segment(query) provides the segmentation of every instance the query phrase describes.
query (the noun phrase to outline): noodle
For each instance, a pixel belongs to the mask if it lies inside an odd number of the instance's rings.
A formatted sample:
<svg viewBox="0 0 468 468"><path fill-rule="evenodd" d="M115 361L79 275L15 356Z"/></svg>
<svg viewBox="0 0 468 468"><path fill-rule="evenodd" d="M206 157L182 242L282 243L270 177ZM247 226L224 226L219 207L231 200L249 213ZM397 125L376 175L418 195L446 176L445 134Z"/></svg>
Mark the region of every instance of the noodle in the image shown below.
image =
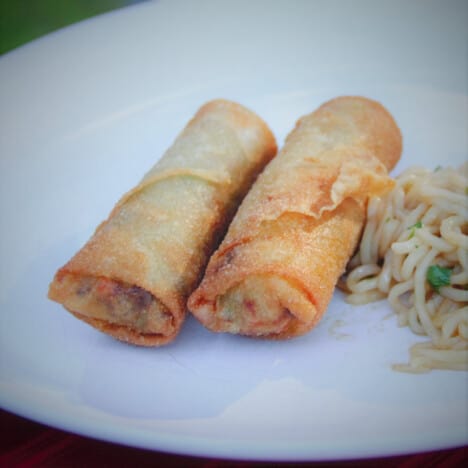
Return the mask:
<svg viewBox="0 0 468 468"><path fill-rule="evenodd" d="M367 211L367 220L357 252L348 264L348 272L339 285L348 292L347 301L352 304L362 304L386 298L397 316L399 326L409 326L415 334L427 336L430 340L411 346L408 364L394 364L394 370L417 373L438 369L468 370L468 206L467 202L468 174L468 164L464 164L460 169L439 168L432 172L420 167L409 168L397 177L394 190L382 198L376 197L369 200Z"/></svg>

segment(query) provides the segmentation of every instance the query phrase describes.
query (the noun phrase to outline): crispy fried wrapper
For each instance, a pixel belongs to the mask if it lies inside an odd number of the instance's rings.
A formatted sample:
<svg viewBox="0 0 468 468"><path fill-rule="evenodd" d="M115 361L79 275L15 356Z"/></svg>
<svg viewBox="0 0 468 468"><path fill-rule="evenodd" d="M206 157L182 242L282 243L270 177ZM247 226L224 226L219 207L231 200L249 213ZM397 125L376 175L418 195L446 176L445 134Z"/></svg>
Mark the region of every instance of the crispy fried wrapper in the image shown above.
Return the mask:
<svg viewBox="0 0 468 468"><path fill-rule="evenodd" d="M172 145L138 185L122 197L108 217L96 230L94 234L69 262L59 269L49 288L49 298L60 303L79 319L120 340L141 346L159 346L171 342L181 329L186 313L186 300L200 279L209 257L220 241L238 205L260 171L276 153L276 142L267 125L253 112L236 103L223 100L214 100L202 106Z"/></svg>
<svg viewBox="0 0 468 468"><path fill-rule="evenodd" d="M210 260L203 279L188 301L188 308L202 324L214 331L278 339L295 337L307 332L316 325L326 311L337 282L357 244L364 224L366 203L369 197L383 194L395 185L388 173L399 160L402 148L401 134L393 118L383 106L376 102L362 97L339 97L326 103L314 112L301 118L286 139L285 144L278 156L271 161L257 180L239 208L222 243Z"/></svg>

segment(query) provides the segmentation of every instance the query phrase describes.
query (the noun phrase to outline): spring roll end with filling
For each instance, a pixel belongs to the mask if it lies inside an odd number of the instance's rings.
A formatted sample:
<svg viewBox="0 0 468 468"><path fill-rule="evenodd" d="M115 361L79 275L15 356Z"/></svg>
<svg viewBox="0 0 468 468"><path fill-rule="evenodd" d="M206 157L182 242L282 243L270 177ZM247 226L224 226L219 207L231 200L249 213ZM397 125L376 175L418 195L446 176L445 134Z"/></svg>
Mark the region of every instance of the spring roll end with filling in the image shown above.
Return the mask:
<svg viewBox="0 0 468 468"><path fill-rule="evenodd" d="M212 256L201 287L192 294L189 300L189 308L206 327L216 332L227 332L274 339L288 338L305 334L318 323L331 298L335 283L352 252L353 246L348 239L358 237L364 217L364 211L354 199L346 199L333 211L326 212L318 219L295 213L286 213L276 221L274 230L265 226L264 232L251 239L245 239L240 243L226 244ZM340 232L341 236L334 236L333 232ZM330 252L335 252L331 262Z"/></svg>

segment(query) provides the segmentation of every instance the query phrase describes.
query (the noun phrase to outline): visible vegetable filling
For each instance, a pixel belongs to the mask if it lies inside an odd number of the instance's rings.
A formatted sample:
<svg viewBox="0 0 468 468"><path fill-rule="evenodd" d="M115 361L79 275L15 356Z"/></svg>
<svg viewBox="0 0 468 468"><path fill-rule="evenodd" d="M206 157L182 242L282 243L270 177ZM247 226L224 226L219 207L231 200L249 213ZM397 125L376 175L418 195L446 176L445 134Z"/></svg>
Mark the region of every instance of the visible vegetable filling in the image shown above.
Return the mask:
<svg viewBox="0 0 468 468"><path fill-rule="evenodd" d="M77 281L70 277L65 277L62 281L73 281L75 294L68 298L66 307L83 315L107 321L114 324L131 328L138 332L150 334L171 334L174 328L172 317L168 309L149 292L141 287L104 278L84 277Z"/></svg>
<svg viewBox="0 0 468 468"><path fill-rule="evenodd" d="M238 332L253 335L259 335L280 334L289 324L294 317L290 311L287 304L281 302L282 291L287 285L281 279L252 276L246 279L239 285L231 289L225 294L218 298L218 306L221 311L221 316L226 322L230 322L231 332Z"/></svg>

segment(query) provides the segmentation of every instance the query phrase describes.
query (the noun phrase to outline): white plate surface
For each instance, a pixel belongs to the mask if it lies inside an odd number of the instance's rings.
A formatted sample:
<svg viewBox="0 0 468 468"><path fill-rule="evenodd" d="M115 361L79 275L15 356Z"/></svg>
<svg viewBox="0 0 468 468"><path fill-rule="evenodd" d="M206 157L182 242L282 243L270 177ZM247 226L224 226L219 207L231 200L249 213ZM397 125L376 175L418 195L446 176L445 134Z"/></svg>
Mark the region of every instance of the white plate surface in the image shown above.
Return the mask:
<svg viewBox="0 0 468 468"><path fill-rule="evenodd" d="M359 308L348 306L337 292L322 323L308 335L288 342L267 342L210 333L190 317L175 343L161 349L141 349L121 344L81 323L46 298L48 284L56 270L80 247L125 191L132 187L163 152L199 106L211 98L222 97L238 101L259 113L272 126L280 145L298 117L338 94L359 94L379 100L392 112L404 134L404 154L394 173L410 165L461 164L468 156L467 2L347 1L204 1L176 2L167 0L142 4L82 23L50 35L0 58L0 213L1 219L0 310L0 403L3 408L44 423L89 436L130 445L185 454L272 460L338 459L396 454L458 446L468 442L467 373L437 371L420 376L392 372L391 363L406 362L408 346L419 340L406 329L398 328L385 301Z"/></svg>

